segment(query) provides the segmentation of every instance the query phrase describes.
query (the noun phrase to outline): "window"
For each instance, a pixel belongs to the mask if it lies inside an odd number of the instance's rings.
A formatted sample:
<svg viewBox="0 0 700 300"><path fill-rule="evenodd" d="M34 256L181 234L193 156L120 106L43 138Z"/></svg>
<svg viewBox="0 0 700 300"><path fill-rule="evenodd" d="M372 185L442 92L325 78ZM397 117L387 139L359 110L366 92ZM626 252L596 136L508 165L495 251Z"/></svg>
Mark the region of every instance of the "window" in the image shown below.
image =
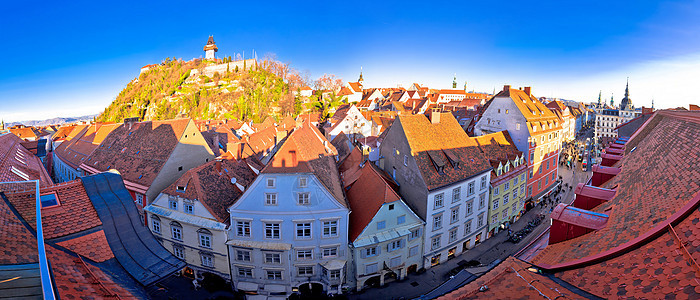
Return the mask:
<svg viewBox="0 0 700 300"><path fill-rule="evenodd" d="M479 209L483 209L485 206L485 194L481 194L479 197Z"/></svg>
<svg viewBox="0 0 700 300"><path fill-rule="evenodd" d="M313 259L312 249L299 249L301 250L297 250L297 260L309 260Z"/></svg>
<svg viewBox="0 0 700 300"><path fill-rule="evenodd" d="M471 219L466 222L468 223L465 223L465 236L471 233L471 223L472 223Z"/></svg>
<svg viewBox="0 0 700 300"><path fill-rule="evenodd" d="M279 239L280 237L280 224L278 223L265 223L265 238L270 239Z"/></svg>
<svg viewBox="0 0 700 300"><path fill-rule="evenodd" d="M201 262L203 266L210 267L214 267L214 260L213 256L206 254L200 254Z"/></svg>
<svg viewBox="0 0 700 300"><path fill-rule="evenodd" d="M435 236L437 237L433 237L431 241L431 250L434 250L439 248L440 246L440 236Z"/></svg>
<svg viewBox="0 0 700 300"><path fill-rule="evenodd" d="M282 280L282 271L280 270L266 270L267 279L270 280Z"/></svg>
<svg viewBox="0 0 700 300"><path fill-rule="evenodd" d="M390 261L389 267L393 268L398 266L401 265L401 257L399 256L397 257L391 258Z"/></svg>
<svg viewBox="0 0 700 300"><path fill-rule="evenodd" d="M513 184L516 185L518 184L519 177L516 176L513 180Z"/></svg>
<svg viewBox="0 0 700 300"><path fill-rule="evenodd" d="M528 187L528 195L532 195L532 187L530 187L532 186Z"/></svg>
<svg viewBox="0 0 700 300"><path fill-rule="evenodd" d="M136 193L136 201L139 205L143 205L143 194L140 194Z"/></svg>
<svg viewBox="0 0 700 300"><path fill-rule="evenodd" d="M509 196L508 194L504 194L503 197L503 204L505 205L507 204L509 200Z"/></svg>
<svg viewBox="0 0 700 300"><path fill-rule="evenodd" d="M378 270L378 264L376 263L372 263L374 264L369 264L365 266L365 274L372 274L377 272Z"/></svg>
<svg viewBox="0 0 700 300"><path fill-rule="evenodd" d="M545 186L549 184L549 177L545 177Z"/></svg>
<svg viewBox="0 0 700 300"><path fill-rule="evenodd" d="M153 215L151 217L152 228L154 233L160 234L161 232L161 225L160 220L157 216Z"/></svg>
<svg viewBox="0 0 700 300"><path fill-rule="evenodd" d="M313 276L313 266L298 266L297 269L298 276Z"/></svg>
<svg viewBox="0 0 700 300"><path fill-rule="evenodd" d="M277 194L275 193L266 193L265 196L265 205L273 205L271 206L277 205Z"/></svg>
<svg viewBox="0 0 700 300"><path fill-rule="evenodd" d="M397 240L390 242L387 247L388 251L390 252L394 251L403 247L403 240Z"/></svg>
<svg viewBox="0 0 700 300"><path fill-rule="evenodd" d="M307 178L305 177L300 177L299 180L299 187L302 188L306 188L307 186Z"/></svg>
<svg viewBox="0 0 700 300"><path fill-rule="evenodd" d="M250 237L251 230L250 223L249 221L237 221L236 224L236 235L239 237Z"/></svg>
<svg viewBox="0 0 700 300"><path fill-rule="evenodd" d="M520 123L516 123L516 130L520 130Z"/></svg>
<svg viewBox="0 0 700 300"><path fill-rule="evenodd" d="M420 228L416 228L416 229L411 230L409 235L408 240L410 241L420 236Z"/></svg>
<svg viewBox="0 0 700 300"><path fill-rule="evenodd" d="M377 255L377 247L372 247L370 248L366 248L365 251L365 257L372 257Z"/></svg>
<svg viewBox="0 0 700 300"><path fill-rule="evenodd" d="M330 280L336 280L340 279L340 270L330 270L329 277Z"/></svg>
<svg viewBox="0 0 700 300"><path fill-rule="evenodd" d="M179 241L182 241L182 229L181 224L173 222L175 223L171 223L171 228L172 238Z"/></svg>
<svg viewBox="0 0 700 300"><path fill-rule="evenodd" d="M239 261L243 261L250 262L251 260L251 252L247 250L236 250L236 260Z"/></svg>
<svg viewBox="0 0 700 300"><path fill-rule="evenodd" d="M330 247L328 248L323 248L322 251L322 255L324 258L327 257L333 257L337 256L337 247Z"/></svg>
<svg viewBox="0 0 700 300"><path fill-rule="evenodd" d="M555 175L557 174L553 173L552 174L552 181L555 181L556 176Z"/></svg>
<svg viewBox="0 0 700 300"><path fill-rule="evenodd" d="M185 259L185 254L184 249L182 246L178 245L173 245L173 251L176 257L180 258L181 259Z"/></svg>
<svg viewBox="0 0 700 300"><path fill-rule="evenodd" d="M200 247L211 248L212 235L208 230L204 229L200 229L201 230L198 230L199 243Z"/></svg>
<svg viewBox="0 0 700 300"><path fill-rule="evenodd" d="M487 180L486 176L482 176L484 177L481 177L481 190L485 189L487 186Z"/></svg>
<svg viewBox="0 0 700 300"><path fill-rule="evenodd" d="M336 220L332 221L324 221L323 224L323 237L337 237L338 235L338 222L339 221Z"/></svg>
<svg viewBox="0 0 700 300"><path fill-rule="evenodd" d="M499 205L499 203L500 199L494 199L493 203L493 207L494 211L496 209L498 209Z"/></svg>
<svg viewBox="0 0 700 300"><path fill-rule="evenodd" d="M460 200L461 188L462 187L457 187L453 189L452 196L453 199L452 200L453 203L458 201Z"/></svg>
<svg viewBox="0 0 700 300"><path fill-rule="evenodd" d="M402 216L398 216L397 219L397 225L399 225L405 223L405 215L400 215Z"/></svg>
<svg viewBox="0 0 700 300"><path fill-rule="evenodd" d="M508 219L508 209L506 208L502 213L502 220L505 221Z"/></svg>
<svg viewBox="0 0 700 300"><path fill-rule="evenodd" d="M184 212L189 214L193 214L194 209L194 205L191 203L184 203Z"/></svg>
<svg viewBox="0 0 700 300"><path fill-rule="evenodd" d="M467 202L466 207L466 216L468 216L472 214L473 212L473 200L471 200Z"/></svg>
<svg viewBox="0 0 700 300"><path fill-rule="evenodd" d="M301 205L308 205L309 203L309 193L298 193L298 204Z"/></svg>
<svg viewBox="0 0 700 300"><path fill-rule="evenodd" d="M296 237L299 238L306 239L311 238L311 223L297 223L296 226Z"/></svg>
<svg viewBox="0 0 700 300"><path fill-rule="evenodd" d="M441 228L442 228L442 215L440 214L441 215L434 216L433 225L433 230L437 230Z"/></svg>
<svg viewBox="0 0 700 300"><path fill-rule="evenodd" d="M169 208L172 210L177 210L178 203L177 199L170 199L169 202Z"/></svg>
<svg viewBox="0 0 700 300"><path fill-rule="evenodd" d="M403 159L403 163L406 167L408 163L408 159L407 155L404 155Z"/></svg>
<svg viewBox="0 0 700 300"><path fill-rule="evenodd" d="M272 264L281 264L281 254L279 253L275 253L265 252L264 255L265 259L265 263Z"/></svg>
<svg viewBox="0 0 700 300"><path fill-rule="evenodd" d="M178 169L178 171L182 171L183 170L183 166L179 166Z"/></svg>
<svg viewBox="0 0 700 300"><path fill-rule="evenodd" d="M252 275L253 270L252 268L240 267L238 267L238 277L251 278L253 277L253 273Z"/></svg>
<svg viewBox="0 0 700 300"><path fill-rule="evenodd" d="M417 255L418 254L418 250L419 246L414 246L410 248L409 249L409 257L412 257Z"/></svg>
<svg viewBox="0 0 700 300"><path fill-rule="evenodd" d="M267 178L266 183L266 187L270 188L274 188L275 186L275 179L273 178Z"/></svg>
<svg viewBox="0 0 700 300"><path fill-rule="evenodd" d="M533 151L530 156L530 161L531 163L534 162L534 157L535 153Z"/></svg>
<svg viewBox="0 0 700 300"><path fill-rule="evenodd" d="M498 222L498 215L497 213L493 215L491 221L494 225L495 224Z"/></svg>
<svg viewBox="0 0 700 300"><path fill-rule="evenodd" d="M455 227L449 231L449 243L455 242L457 239L457 233L458 227Z"/></svg>
<svg viewBox="0 0 700 300"><path fill-rule="evenodd" d="M494 195L498 195L499 193L499 187L496 187L494 190Z"/></svg>
<svg viewBox="0 0 700 300"><path fill-rule="evenodd" d="M381 221L377 222L377 228L378 230L385 229L386 225L386 222L384 221Z"/></svg>
<svg viewBox="0 0 700 300"><path fill-rule="evenodd" d="M451 215L450 222L451 224L457 222L459 218L459 207L458 207L451 209Z"/></svg>
<svg viewBox="0 0 700 300"><path fill-rule="evenodd" d="M441 193L434 196L434 207L435 209L443 207L444 203L443 199L445 194Z"/></svg>
<svg viewBox="0 0 700 300"><path fill-rule="evenodd" d="M474 182L470 182L469 184L468 182L468 194L466 195L470 196L474 194Z"/></svg>
<svg viewBox="0 0 700 300"><path fill-rule="evenodd" d="M508 190L510 187L510 182L506 182L504 186L504 190Z"/></svg>
<svg viewBox="0 0 700 300"><path fill-rule="evenodd" d="M518 195L518 190L519 189L515 188L513 190L513 199L517 199Z"/></svg>
<svg viewBox="0 0 700 300"><path fill-rule="evenodd" d="M512 211L511 213L514 215L516 214L517 208L516 204L513 204L512 208L511 212Z"/></svg>
<svg viewBox="0 0 700 300"><path fill-rule="evenodd" d="M484 215L483 213L479 215L477 221L477 227L480 227L484 225Z"/></svg>

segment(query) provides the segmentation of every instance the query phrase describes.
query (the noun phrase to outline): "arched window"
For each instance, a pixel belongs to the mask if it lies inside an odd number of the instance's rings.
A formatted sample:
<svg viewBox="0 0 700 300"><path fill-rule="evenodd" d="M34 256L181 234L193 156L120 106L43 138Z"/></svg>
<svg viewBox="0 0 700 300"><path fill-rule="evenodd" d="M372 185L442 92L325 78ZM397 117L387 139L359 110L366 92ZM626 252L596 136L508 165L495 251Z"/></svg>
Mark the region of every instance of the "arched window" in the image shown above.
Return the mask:
<svg viewBox="0 0 700 300"><path fill-rule="evenodd" d="M182 241L182 226L177 222L171 222L170 224L171 228L172 238L179 241Z"/></svg>
<svg viewBox="0 0 700 300"><path fill-rule="evenodd" d="M152 231L155 233L160 234L161 232L161 222L159 217L155 215L151 215L151 219Z"/></svg>
<svg viewBox="0 0 700 300"><path fill-rule="evenodd" d="M206 229L202 228L201 228L196 232L198 232L199 242L199 246L207 248L211 248L212 240L212 235L210 231Z"/></svg>

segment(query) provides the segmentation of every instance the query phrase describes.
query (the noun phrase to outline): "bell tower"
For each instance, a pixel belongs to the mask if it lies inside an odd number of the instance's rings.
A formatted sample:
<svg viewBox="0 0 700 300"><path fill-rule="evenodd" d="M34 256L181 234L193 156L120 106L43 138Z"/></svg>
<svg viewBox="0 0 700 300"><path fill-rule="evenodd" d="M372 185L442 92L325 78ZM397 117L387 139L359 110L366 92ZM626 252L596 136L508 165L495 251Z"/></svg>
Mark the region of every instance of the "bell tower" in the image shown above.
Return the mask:
<svg viewBox="0 0 700 300"><path fill-rule="evenodd" d="M212 60L216 59L215 54L217 51L218 53L218 48L215 43L213 39L213 36L210 35L208 39L207 43L204 48L205 54L205 59L212 59Z"/></svg>

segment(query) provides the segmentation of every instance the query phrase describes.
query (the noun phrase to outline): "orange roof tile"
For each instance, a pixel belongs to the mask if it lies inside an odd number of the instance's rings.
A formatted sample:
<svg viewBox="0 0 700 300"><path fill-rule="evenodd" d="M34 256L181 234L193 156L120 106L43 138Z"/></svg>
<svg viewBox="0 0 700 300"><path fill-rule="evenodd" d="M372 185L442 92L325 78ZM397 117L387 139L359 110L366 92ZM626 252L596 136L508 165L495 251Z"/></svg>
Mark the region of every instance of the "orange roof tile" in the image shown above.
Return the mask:
<svg viewBox="0 0 700 300"><path fill-rule="evenodd" d="M103 230L98 231L87 234L68 240L56 243L61 246L96 262L103 262L114 257Z"/></svg>
<svg viewBox="0 0 700 300"><path fill-rule="evenodd" d="M0 182L34 180L40 180L41 186L51 186L53 183L40 159L22 145L24 141L13 134L0 134Z"/></svg>
<svg viewBox="0 0 700 300"><path fill-rule="evenodd" d="M339 154L336 149L316 128L308 123L304 123L291 133L280 147L271 160L263 170L264 173L314 173L316 176L335 197L341 204L346 205L342 190L334 156Z"/></svg>
<svg viewBox="0 0 700 300"><path fill-rule="evenodd" d="M440 113L440 119L439 123L433 123L424 115L399 116L398 119L411 149L411 155L415 158L424 180L429 190L437 188L467 179L491 168L490 164L481 153L476 142L467 136L451 113ZM441 160L446 163L443 172L438 172L434 164L435 159ZM453 167L450 158L446 155L450 155L458 159L458 167Z"/></svg>

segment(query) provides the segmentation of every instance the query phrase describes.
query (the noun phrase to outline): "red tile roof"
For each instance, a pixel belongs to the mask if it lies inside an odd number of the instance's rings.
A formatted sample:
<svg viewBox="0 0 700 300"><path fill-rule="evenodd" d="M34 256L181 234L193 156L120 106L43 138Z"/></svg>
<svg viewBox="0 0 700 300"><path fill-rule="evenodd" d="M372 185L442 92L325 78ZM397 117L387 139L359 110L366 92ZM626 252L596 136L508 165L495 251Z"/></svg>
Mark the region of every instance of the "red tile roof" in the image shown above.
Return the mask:
<svg viewBox="0 0 700 300"><path fill-rule="evenodd" d="M106 171L110 169L117 169L125 180L145 186L150 186L173 151L183 137L185 130L191 119L176 119L174 120L137 122L132 126L121 124L108 135L100 145L93 152L83 164L99 171Z"/></svg>
<svg viewBox="0 0 700 300"><path fill-rule="evenodd" d="M124 299L133 299L137 298L131 290L139 288L132 286L128 287L117 282L99 268L81 260L77 257L47 244L46 249L47 258L50 263L55 289L59 296L64 299L90 299L113 297L117 295ZM0 201L0 221L4 228L0 232L0 264L34 263L38 262L37 242L34 230L30 231L22 222L22 218L14 213L12 211L5 201ZM35 202L34 194L32 198Z"/></svg>
<svg viewBox="0 0 700 300"><path fill-rule="evenodd" d="M359 82L348 82L348 84L353 92L362 92L362 88Z"/></svg>
<svg viewBox="0 0 700 300"><path fill-rule="evenodd" d="M109 245L103 230L100 230L95 232L90 233L68 240L56 243L61 246L75 253L88 258L96 262L102 262L115 257Z"/></svg>
<svg viewBox="0 0 700 300"><path fill-rule="evenodd" d="M253 170L246 159L238 160L232 160L224 159L215 161L209 162L199 167L191 169L163 191L164 194L182 197L187 199L198 200L216 219L219 222L229 224L229 214L227 210L243 193L245 189L253 182L257 175ZM178 187L186 187L184 192L178 191ZM260 168L260 166L250 163L256 168ZM235 183L231 183L233 178L236 178ZM238 188L237 184L242 186Z"/></svg>
<svg viewBox="0 0 700 300"><path fill-rule="evenodd" d="M588 299L571 291L546 276L530 271L532 265L513 257L508 258L480 277L464 286L437 299L540 299ZM485 291L480 291L481 287L489 287Z"/></svg>
<svg viewBox="0 0 700 300"><path fill-rule="evenodd" d="M99 123L95 124L78 126L79 130L74 130L75 134L71 133L64 142L59 145L54 152L60 159L75 169L77 169L80 165L102 142L111 131L117 128L120 124L104 124Z"/></svg>
<svg viewBox="0 0 700 300"><path fill-rule="evenodd" d="M341 204L346 205L334 156L338 154L336 148L321 134L317 128L307 123L303 123L302 125L291 133L264 169L263 173L314 173L329 191Z"/></svg>
<svg viewBox="0 0 700 300"><path fill-rule="evenodd" d="M505 86L503 90L494 97L507 97L511 98L530 125L540 125L545 124L547 125L552 124L552 130L557 130L561 129L561 122L554 127L553 122L558 121L557 117L554 113L535 97L531 94L528 95L525 91L517 89L510 88L510 86ZM537 132L543 131L539 127ZM528 126L530 131L533 129ZM551 130L547 128L546 130Z"/></svg>
<svg viewBox="0 0 700 300"><path fill-rule="evenodd" d="M12 128L11 127L10 132L22 139L34 139L38 138L38 134L34 130L34 128L30 127L23 127L21 128Z"/></svg>
<svg viewBox="0 0 700 300"><path fill-rule="evenodd" d="M258 155L262 155L269 149L274 146L276 141L277 131L276 127L271 126L252 134L247 138L247 142L254 152Z"/></svg>
<svg viewBox="0 0 700 300"><path fill-rule="evenodd" d="M353 148L352 144L347 136L341 131L330 143L335 147L338 152L338 161L341 162L352 152Z"/></svg>
<svg viewBox="0 0 700 300"><path fill-rule="evenodd" d="M64 125L66 126L62 126L52 135L52 140L56 141L57 140L64 139L69 136L69 135L76 127L76 125Z"/></svg>
<svg viewBox="0 0 700 300"><path fill-rule="evenodd" d="M491 167L488 161L481 153L476 142L468 136L450 113L440 113L440 121L434 124L424 115L399 116L397 120L403 130L411 150L411 155L415 158L424 181L430 190L464 180L490 169ZM444 165L442 174L436 168L436 164ZM458 167L452 165L452 158L457 159ZM396 122L392 125L396 127Z"/></svg>
<svg viewBox="0 0 700 300"><path fill-rule="evenodd" d="M612 199L596 207L592 211L609 215L609 219L606 227L579 237L549 246L532 260L535 264L553 266L588 260L597 255L611 251L624 251L639 239L653 232L655 227L669 220L671 216L682 212L700 192L700 174L697 163L700 159L697 140L700 135L700 113L662 111L657 113L640 128L625 145L625 157L618 163L621 168L621 172L604 184L603 188L616 189L616 194Z"/></svg>
<svg viewBox="0 0 700 300"><path fill-rule="evenodd" d="M352 173L360 173L358 178L354 178L353 182L348 182L344 176L344 185L351 186L346 191L347 198L351 211L349 223L349 241L355 241L371 221L384 203L390 203L401 200L399 196L393 188L385 181L385 177L380 175L380 171L376 169L371 162L367 162L361 167L357 163L352 160L346 160L343 168ZM360 150L356 148L353 152Z"/></svg>
<svg viewBox="0 0 700 300"><path fill-rule="evenodd" d="M53 183L49 176L40 159L33 154L28 150L22 146L23 140L13 134L2 134L0 137L0 182L34 180L40 180L41 186L51 186Z"/></svg>
<svg viewBox="0 0 700 300"><path fill-rule="evenodd" d="M55 194L60 205L54 207L42 208L42 223L45 239L51 239L61 237L93 228L102 225L102 224L84 188L80 179L40 189L40 195ZM35 200L34 193L14 193L7 197L23 218L34 228L36 221Z"/></svg>
<svg viewBox="0 0 700 300"><path fill-rule="evenodd" d="M510 161L520 157L523 153L517 149L507 130L502 131L473 138L478 145L480 150L484 157L490 161L491 165L494 169L491 176L492 180L496 179L496 175L495 171L500 163L504 165ZM516 167L512 167L511 170L516 170ZM525 162L521 166L525 167Z"/></svg>

